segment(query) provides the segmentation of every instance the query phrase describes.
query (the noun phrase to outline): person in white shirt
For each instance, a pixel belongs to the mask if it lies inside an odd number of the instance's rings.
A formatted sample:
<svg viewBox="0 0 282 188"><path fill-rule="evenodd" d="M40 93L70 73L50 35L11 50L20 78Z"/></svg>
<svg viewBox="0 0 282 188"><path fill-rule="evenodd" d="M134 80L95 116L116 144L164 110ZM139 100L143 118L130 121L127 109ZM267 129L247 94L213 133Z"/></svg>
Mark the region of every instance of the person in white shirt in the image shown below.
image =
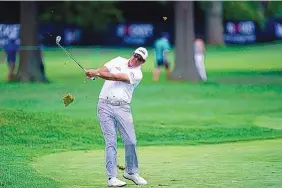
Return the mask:
<svg viewBox="0 0 282 188"><path fill-rule="evenodd" d="M205 66L205 45L204 41L200 38L197 37L194 43L194 56L196 67L200 76L203 81L207 81L207 76Z"/></svg>
<svg viewBox="0 0 282 188"><path fill-rule="evenodd" d="M106 169L108 177L108 186L122 187L127 184L117 178L117 142L116 127L119 132L123 141L125 149L125 165L126 167L123 176L126 179L132 180L136 185L144 185L148 182L138 174L138 159L136 149L136 138L130 105L134 91L142 79L141 65L144 64L148 56L148 52L144 47L139 47L133 52L132 56L128 59L121 57L117 57L106 63L103 67L96 69L86 69L85 73L88 78L93 77L98 77L104 79L105 81L99 96L98 107L98 117L105 140L106 165Z"/></svg>

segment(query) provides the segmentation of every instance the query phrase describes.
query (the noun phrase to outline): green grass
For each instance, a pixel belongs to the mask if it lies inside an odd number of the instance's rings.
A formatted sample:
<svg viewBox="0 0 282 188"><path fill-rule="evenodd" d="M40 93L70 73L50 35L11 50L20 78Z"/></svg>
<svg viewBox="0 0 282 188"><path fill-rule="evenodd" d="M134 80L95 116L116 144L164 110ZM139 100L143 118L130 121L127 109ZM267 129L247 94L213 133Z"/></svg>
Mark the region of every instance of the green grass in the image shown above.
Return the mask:
<svg viewBox="0 0 282 188"><path fill-rule="evenodd" d="M171 187L187 187L186 183L192 187L282 187L280 178L282 166L281 159L282 118L281 87L282 82L281 63L282 55L281 50L282 44L272 44L259 46L215 48L208 47L206 58L206 64L209 82L205 83L167 82L163 74L159 83L152 83L153 55L143 67L144 78L135 92L132 107L138 141L140 147L141 171L151 182L150 187L157 187L161 184ZM101 80L92 81L86 80L80 69L61 50L53 48L45 51L45 59L47 74L51 81L51 84L25 84L0 82L0 187L43 187L104 187L106 180L103 167L104 162L102 149L104 142L96 116L96 108L97 98L103 83ZM119 55L127 57L132 49L91 48L93 49L73 48L69 51L87 67L98 67L108 60ZM69 92L77 98L68 108L63 107L62 96ZM0 64L0 79L4 80L7 70L6 65ZM275 165L268 168L272 155L275 159ZM241 151L230 151L230 147L237 148ZM236 143L240 141L252 141L261 140L253 142ZM263 141L267 139L279 139L276 141ZM163 159L171 162L162 164ZM219 143L235 142L229 145ZM119 146L123 145L119 137ZM89 151L87 153L75 150ZM72 162L67 162L68 157ZM150 48L150 54L154 54Z"/></svg>

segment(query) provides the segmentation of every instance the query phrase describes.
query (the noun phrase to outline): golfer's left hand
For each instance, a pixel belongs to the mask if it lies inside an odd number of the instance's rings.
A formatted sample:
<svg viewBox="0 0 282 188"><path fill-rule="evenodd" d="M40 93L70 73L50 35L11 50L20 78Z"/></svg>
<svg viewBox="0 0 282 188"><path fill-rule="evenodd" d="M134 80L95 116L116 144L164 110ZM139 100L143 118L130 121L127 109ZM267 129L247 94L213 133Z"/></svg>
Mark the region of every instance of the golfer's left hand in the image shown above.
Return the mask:
<svg viewBox="0 0 282 188"><path fill-rule="evenodd" d="M90 78L91 77L95 77L97 75L98 71L94 69L85 69L85 72L86 76Z"/></svg>

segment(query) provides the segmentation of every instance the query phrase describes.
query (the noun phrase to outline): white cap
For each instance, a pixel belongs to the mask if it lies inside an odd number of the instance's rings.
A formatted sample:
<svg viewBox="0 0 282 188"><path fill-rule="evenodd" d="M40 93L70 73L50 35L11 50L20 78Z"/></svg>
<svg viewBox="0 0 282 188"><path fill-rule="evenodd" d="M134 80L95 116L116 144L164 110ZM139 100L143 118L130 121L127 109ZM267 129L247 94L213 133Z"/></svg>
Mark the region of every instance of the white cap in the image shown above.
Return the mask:
<svg viewBox="0 0 282 188"><path fill-rule="evenodd" d="M140 47L138 48L133 52L138 54L141 55L141 56L145 61L148 56L148 50L147 52L146 48Z"/></svg>

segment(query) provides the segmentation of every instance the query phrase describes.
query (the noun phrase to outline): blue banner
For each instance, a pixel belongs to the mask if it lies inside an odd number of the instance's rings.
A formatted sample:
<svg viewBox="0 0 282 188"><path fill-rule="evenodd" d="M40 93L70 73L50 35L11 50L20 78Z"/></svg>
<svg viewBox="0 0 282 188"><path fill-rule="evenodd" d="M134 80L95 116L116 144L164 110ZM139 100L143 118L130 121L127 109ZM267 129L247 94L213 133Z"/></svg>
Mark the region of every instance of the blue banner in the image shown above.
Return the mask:
<svg viewBox="0 0 282 188"><path fill-rule="evenodd" d="M257 39L257 28L258 28L255 22L251 21L228 21L225 23L224 32L224 39L225 43L234 44L245 44L256 43Z"/></svg>
<svg viewBox="0 0 282 188"><path fill-rule="evenodd" d="M82 41L82 31L83 29L79 27L64 25L62 26L47 24L41 24L39 28L39 43L48 46L52 46L56 45L55 43L55 39L58 35L62 37L63 40L60 42L65 45L79 45ZM3 46L8 43L9 40L12 39L16 40L17 43L20 44L20 24L0 24L0 46Z"/></svg>
<svg viewBox="0 0 282 188"><path fill-rule="evenodd" d="M19 44L20 28L20 24L0 24L0 46L4 46L8 41L10 39L15 39L18 44Z"/></svg>
<svg viewBox="0 0 282 188"><path fill-rule="evenodd" d="M116 25L115 32L116 30L115 36L121 39L121 40L123 44L132 45L145 45L148 41L148 40L154 36L154 25L149 23L145 24L120 24Z"/></svg>
<svg viewBox="0 0 282 188"><path fill-rule="evenodd" d="M41 45L48 46L56 46L55 40L56 36L62 36L61 44L66 46L71 45L84 46L88 45L90 46L94 45L107 46L152 46L154 42L160 35L164 31L170 33L170 39L172 46L174 43L174 25L163 25L159 23L135 23L113 24L109 24L107 30L102 32L96 32L91 28L85 28L73 25L65 24L61 24L41 23L39 26L39 39ZM282 40L282 18L278 19L270 19L265 22L264 27L262 27L253 21L243 20L233 21L235 20L228 20L224 22L224 31L223 36L226 44L251 44L265 42L270 42L276 40ZM9 39L16 39L17 43L20 43L20 24L0 24L0 46L5 45ZM195 34L204 36L205 31L204 28L197 27Z"/></svg>

